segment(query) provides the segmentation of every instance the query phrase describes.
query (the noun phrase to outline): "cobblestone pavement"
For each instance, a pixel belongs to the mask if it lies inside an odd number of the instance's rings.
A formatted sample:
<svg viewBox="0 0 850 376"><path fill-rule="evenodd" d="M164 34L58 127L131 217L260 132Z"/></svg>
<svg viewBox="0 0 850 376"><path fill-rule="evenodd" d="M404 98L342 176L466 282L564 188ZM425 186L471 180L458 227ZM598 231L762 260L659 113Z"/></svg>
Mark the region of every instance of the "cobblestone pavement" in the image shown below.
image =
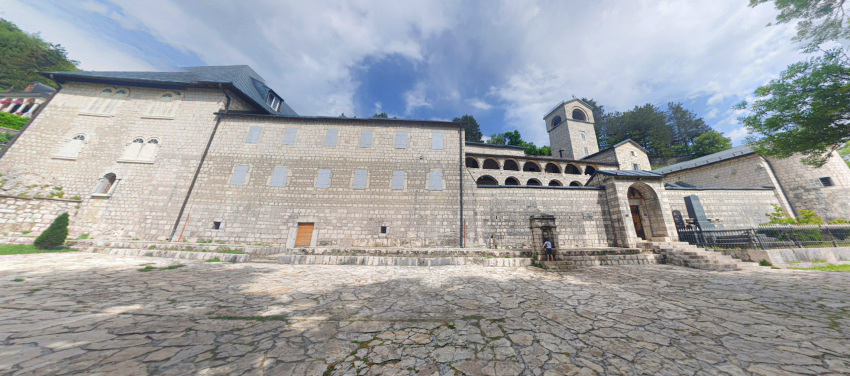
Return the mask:
<svg viewBox="0 0 850 376"><path fill-rule="evenodd" d="M76 253L0 257L0 374L58 374L125 375L158 374L378 375L409 374L425 375L704 374L850 374L850 273L778 270L718 273L666 266L602 267L560 275L526 268L297 266L187 262L184 268L139 272L145 262L157 268L175 264L175 260Z"/></svg>

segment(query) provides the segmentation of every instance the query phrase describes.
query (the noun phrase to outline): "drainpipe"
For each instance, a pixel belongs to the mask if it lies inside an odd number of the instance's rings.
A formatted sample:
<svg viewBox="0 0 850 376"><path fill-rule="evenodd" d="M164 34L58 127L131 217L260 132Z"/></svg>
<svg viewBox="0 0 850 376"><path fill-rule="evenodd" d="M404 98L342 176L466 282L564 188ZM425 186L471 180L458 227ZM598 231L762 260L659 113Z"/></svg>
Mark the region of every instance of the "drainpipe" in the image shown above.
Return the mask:
<svg viewBox="0 0 850 376"><path fill-rule="evenodd" d="M464 141L464 137L463 132L465 128L465 123L464 126L458 130L459 136L459 192L460 190L459 199L460 210L459 213L460 222L459 233L460 241L459 243L461 248L465 248L465 231L463 211L463 197L464 193L463 188L463 178L464 158L463 151Z"/></svg>
<svg viewBox="0 0 850 376"><path fill-rule="evenodd" d="M28 128L34 121L40 113L50 102L59 92L62 88L62 85L54 80L59 87L47 100L40 105L32 115L29 120L9 142L6 146L0 153L0 158L2 158L6 153L18 139ZM51 74L49 78L53 79L53 74Z"/></svg>
<svg viewBox="0 0 850 376"><path fill-rule="evenodd" d="M219 83L219 87L226 98L224 112L219 111L217 115L214 127L210 135L201 159L195 172L189 188L182 204L168 241L171 242L177 230L191 194L195 185L211 146L223 115L227 114L231 102L231 98Z"/></svg>

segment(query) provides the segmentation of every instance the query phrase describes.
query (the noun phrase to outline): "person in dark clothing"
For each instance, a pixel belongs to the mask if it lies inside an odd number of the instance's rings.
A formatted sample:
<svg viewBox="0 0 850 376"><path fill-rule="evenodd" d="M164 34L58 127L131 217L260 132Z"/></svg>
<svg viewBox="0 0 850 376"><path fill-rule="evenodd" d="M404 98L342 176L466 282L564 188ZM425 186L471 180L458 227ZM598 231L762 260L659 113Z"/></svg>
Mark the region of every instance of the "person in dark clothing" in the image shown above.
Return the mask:
<svg viewBox="0 0 850 376"><path fill-rule="evenodd" d="M548 239L544 239L543 247L541 247L545 250L546 260L547 261L554 261L554 257L552 249L552 244Z"/></svg>

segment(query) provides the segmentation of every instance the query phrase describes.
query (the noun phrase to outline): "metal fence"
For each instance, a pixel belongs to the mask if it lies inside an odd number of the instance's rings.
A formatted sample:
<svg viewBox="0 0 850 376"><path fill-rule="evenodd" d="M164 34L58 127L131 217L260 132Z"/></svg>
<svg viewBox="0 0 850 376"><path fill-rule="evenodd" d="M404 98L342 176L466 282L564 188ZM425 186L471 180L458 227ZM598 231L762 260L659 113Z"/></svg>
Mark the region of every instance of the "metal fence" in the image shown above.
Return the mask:
<svg viewBox="0 0 850 376"><path fill-rule="evenodd" d="M678 230L680 241L707 248L726 249L759 249L763 250L781 248L808 248L829 247L850 246L850 225L772 225L741 229L713 230L704 230L685 228Z"/></svg>

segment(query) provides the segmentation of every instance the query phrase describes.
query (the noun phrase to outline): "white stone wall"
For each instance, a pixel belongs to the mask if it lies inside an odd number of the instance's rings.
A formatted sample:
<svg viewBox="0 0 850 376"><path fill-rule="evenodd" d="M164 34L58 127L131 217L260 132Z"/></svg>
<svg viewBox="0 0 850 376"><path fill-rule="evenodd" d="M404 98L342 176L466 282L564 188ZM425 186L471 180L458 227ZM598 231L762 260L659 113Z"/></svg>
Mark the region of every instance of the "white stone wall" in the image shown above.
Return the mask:
<svg viewBox="0 0 850 376"><path fill-rule="evenodd" d="M695 195L699 197L700 202L704 209L707 217L713 219L717 218L721 220L717 225L718 229L749 228L768 221L766 214L773 212L773 204L779 205L780 201L773 190L695 190L667 189L665 193L670 204L671 211L679 210L683 218L688 218L688 214L684 199L685 196Z"/></svg>
<svg viewBox="0 0 850 376"><path fill-rule="evenodd" d="M4 196L0 196L0 232L8 233L11 232L31 232L31 235L36 236L45 230L57 217L63 213L68 212L72 221L74 219L79 203L74 201L57 199L33 198L25 198ZM73 228L69 229L73 232Z"/></svg>
<svg viewBox="0 0 850 376"><path fill-rule="evenodd" d="M315 246L456 246L460 243L459 198L460 131L456 125L446 123L375 120L226 117L212 146L184 216L189 216L184 237L193 240L209 240L242 243L285 244L293 243L298 223L315 223ZM270 179L276 167L286 167L289 171L285 187L269 187ZM236 165L250 167L245 184L237 187L230 184ZM367 189L352 190L354 172L359 169L368 170ZM318 169L331 169L330 188L315 188ZM404 190L391 190L392 171L404 171L406 175ZM428 190L430 171L442 171L442 191ZM263 127L257 144L245 143L251 126ZM399 131L408 132L407 149L395 148L395 134ZM333 147L324 146L327 129L338 129L337 145ZM372 147L364 148L358 145L363 130L373 131ZM443 133L443 150L432 150L431 137L434 132ZM294 145L281 145L287 128L298 130ZM219 230L212 229L215 221L222 223ZM388 226L386 235L380 232L382 226Z"/></svg>
<svg viewBox="0 0 850 376"><path fill-rule="evenodd" d="M634 170L634 164L638 165L640 170L646 171L651 170L650 162L645 151L631 143L625 143L613 149L616 156L617 161L620 170Z"/></svg>
<svg viewBox="0 0 850 376"><path fill-rule="evenodd" d="M665 182L670 183L683 182L698 187L775 187L770 175L770 170L761 157L755 154L748 155L695 168L670 173L665 175Z"/></svg>
<svg viewBox="0 0 850 376"><path fill-rule="evenodd" d="M61 187L65 198L80 197L83 201L76 225L83 232L89 232L96 236L140 238L148 240L164 239L168 236L215 121L214 113L223 107L225 98L220 90L206 89L186 89L172 119L146 118L149 109L165 90L129 87L129 96L118 101L112 115L96 116L83 114L105 85L72 82L65 85L0 161L0 171L8 181L3 187L3 193L33 197L40 186ZM119 162L127 145L136 137L159 140L158 149L153 163L129 163ZM111 198L93 198L91 194L99 179L109 172L117 175L117 182ZM76 135L85 135L85 141L76 159L55 159L60 149ZM232 110L245 106L238 99L234 99Z"/></svg>
<svg viewBox="0 0 850 376"><path fill-rule="evenodd" d="M464 144L464 153L468 153L489 154L509 156L521 157L525 156L524 149L518 149L511 147L486 146L482 145L476 145Z"/></svg>
<svg viewBox="0 0 850 376"><path fill-rule="evenodd" d="M825 165L817 169L800 163L801 156L797 155L784 159L768 158L778 180L796 213L803 209L812 210L826 221L837 219L850 219L850 168L843 162L838 154L835 153ZM834 186L824 187L816 179L829 177Z"/></svg>

